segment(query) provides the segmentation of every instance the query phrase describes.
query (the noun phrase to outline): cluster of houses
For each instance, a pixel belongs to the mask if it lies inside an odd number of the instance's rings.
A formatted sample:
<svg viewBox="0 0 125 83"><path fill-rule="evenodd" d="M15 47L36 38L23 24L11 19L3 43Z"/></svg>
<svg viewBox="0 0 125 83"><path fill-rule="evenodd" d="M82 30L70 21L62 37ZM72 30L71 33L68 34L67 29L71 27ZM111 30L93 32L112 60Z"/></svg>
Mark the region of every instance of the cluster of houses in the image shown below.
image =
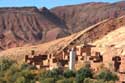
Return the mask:
<svg viewBox="0 0 125 83"><path fill-rule="evenodd" d="M35 52L36 51L32 50L31 55L26 55L25 58L25 62L29 64L35 65L38 69L42 68L48 70L50 70L54 68L60 68L65 69L76 70L81 67L86 63L84 62L89 62L91 67L95 72L99 70L100 69L102 64L105 64L104 59L108 59L109 58L104 58L104 57L100 52L96 51L92 52L92 48L96 47L93 45L87 44L83 44L81 45L74 46L71 48L66 48L57 55L53 54L48 54L40 55L42 54L36 55L35 56ZM116 73L117 72L120 78L119 80L123 82L125 82L125 56L115 56L111 57L113 59L111 60L110 60L113 64L112 63L113 69Z"/></svg>

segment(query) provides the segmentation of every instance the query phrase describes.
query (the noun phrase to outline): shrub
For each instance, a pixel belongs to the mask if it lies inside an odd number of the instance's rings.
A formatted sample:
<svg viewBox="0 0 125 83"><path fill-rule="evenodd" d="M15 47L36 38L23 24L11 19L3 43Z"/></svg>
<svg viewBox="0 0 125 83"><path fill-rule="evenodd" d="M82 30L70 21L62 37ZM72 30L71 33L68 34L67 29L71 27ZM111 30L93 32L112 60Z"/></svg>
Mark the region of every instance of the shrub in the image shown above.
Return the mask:
<svg viewBox="0 0 125 83"><path fill-rule="evenodd" d="M113 81L105 81L101 79L98 79L97 81L97 79L85 78L84 83L116 83Z"/></svg>
<svg viewBox="0 0 125 83"><path fill-rule="evenodd" d="M28 64L25 63L21 64L20 70L21 68L21 70L28 69L34 70L37 69L35 66Z"/></svg>
<svg viewBox="0 0 125 83"><path fill-rule="evenodd" d="M24 77L21 76L17 78L15 82L16 83L26 83L26 81Z"/></svg>
<svg viewBox="0 0 125 83"><path fill-rule="evenodd" d="M40 81L40 83L55 83L55 79L53 78L47 78L45 79Z"/></svg>
<svg viewBox="0 0 125 83"><path fill-rule="evenodd" d="M10 68L15 62L15 61L8 59L2 58L0 61L0 71L4 71Z"/></svg>
<svg viewBox="0 0 125 83"><path fill-rule="evenodd" d="M64 79L62 79L55 82L58 83L74 83L74 78L67 78L69 79L66 78Z"/></svg>
<svg viewBox="0 0 125 83"><path fill-rule="evenodd" d="M71 70L66 70L64 73L64 77L68 78L73 77L75 77L75 72Z"/></svg>
<svg viewBox="0 0 125 83"><path fill-rule="evenodd" d="M60 75L62 75L62 72L58 69L52 69L54 70L42 71L40 75L41 75L41 77L45 78L49 78L53 77L56 78Z"/></svg>
<svg viewBox="0 0 125 83"><path fill-rule="evenodd" d="M106 81L108 82L104 82L107 83L117 83L114 81Z"/></svg>
<svg viewBox="0 0 125 83"><path fill-rule="evenodd" d="M12 65L8 70L7 69L5 74L4 72L4 77L3 77L6 81L8 83L12 83L17 79L18 75L17 74L19 70L18 69L16 65Z"/></svg>
<svg viewBox="0 0 125 83"><path fill-rule="evenodd" d="M84 81L84 83L93 83L94 81L94 80L89 78L85 78Z"/></svg>
<svg viewBox="0 0 125 83"><path fill-rule="evenodd" d="M91 68L82 68L79 70L78 71L76 74L76 82L79 83L83 83L84 79L87 78L92 78L93 75L91 70L89 69Z"/></svg>
<svg viewBox="0 0 125 83"><path fill-rule="evenodd" d="M51 70L45 71L47 70L45 70L41 72L39 76L39 80L42 81L47 78L53 78L55 81L60 79L61 77L62 79L63 74L62 76L63 72L59 69L55 69Z"/></svg>
<svg viewBox="0 0 125 83"><path fill-rule="evenodd" d="M24 77L26 82L24 83L31 83L35 82L35 80L36 74L35 74L30 70L27 70L27 69L20 72L22 74L20 75Z"/></svg>
<svg viewBox="0 0 125 83"><path fill-rule="evenodd" d="M116 74L108 70L101 70L97 75L97 79L103 79L105 81L109 81L113 80L114 81L118 80L118 78Z"/></svg>
<svg viewBox="0 0 125 83"><path fill-rule="evenodd" d="M4 79L0 78L0 83L6 83L6 81Z"/></svg>

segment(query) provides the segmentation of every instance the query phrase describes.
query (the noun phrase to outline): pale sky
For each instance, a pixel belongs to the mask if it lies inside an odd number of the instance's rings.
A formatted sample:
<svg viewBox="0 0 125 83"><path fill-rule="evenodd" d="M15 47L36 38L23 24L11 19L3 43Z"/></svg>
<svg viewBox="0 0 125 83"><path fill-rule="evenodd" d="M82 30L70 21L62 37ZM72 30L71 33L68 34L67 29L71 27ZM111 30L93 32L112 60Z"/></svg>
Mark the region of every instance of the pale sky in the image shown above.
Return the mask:
<svg viewBox="0 0 125 83"><path fill-rule="evenodd" d="M111 3L119 1L120 0L0 0L0 7L18 7L31 6L35 6L39 8L44 6L48 8L52 8L58 6L70 5L83 3L88 2L110 2Z"/></svg>

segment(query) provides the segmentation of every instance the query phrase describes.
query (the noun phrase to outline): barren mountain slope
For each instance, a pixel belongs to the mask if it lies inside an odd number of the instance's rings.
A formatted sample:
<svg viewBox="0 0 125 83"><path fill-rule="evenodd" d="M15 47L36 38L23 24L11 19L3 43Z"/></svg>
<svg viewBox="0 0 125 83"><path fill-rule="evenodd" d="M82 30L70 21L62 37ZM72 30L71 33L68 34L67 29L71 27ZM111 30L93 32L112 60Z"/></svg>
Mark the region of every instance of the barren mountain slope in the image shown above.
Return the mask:
<svg viewBox="0 0 125 83"><path fill-rule="evenodd" d="M104 47L113 45L115 47L120 47L125 46L125 41L124 43L125 37L125 26L124 26L120 28L112 32L111 32L105 36L101 39L98 40L93 43L96 45L98 46L96 47Z"/></svg>
<svg viewBox="0 0 125 83"><path fill-rule="evenodd" d="M27 46L15 48L10 49L0 52L0 56L8 57L16 60L18 59L23 60L25 55L29 55L31 54L31 50L33 50L37 53L35 54L44 54L53 53L58 55L59 52L68 47L71 45L81 44L85 42L92 43L97 40L99 40L109 33L112 32L117 29L120 28L120 27L125 25L125 16L121 16L123 17L120 17L116 19L108 19L100 22L80 32L79 32L67 37L58 39L47 43L31 46Z"/></svg>
<svg viewBox="0 0 125 83"><path fill-rule="evenodd" d="M125 56L125 26L124 26L120 28L112 32L111 32L105 36L101 39L94 42L93 44L96 45L96 48L94 48L91 50L98 52L100 52L104 59L102 60L104 61L106 66L110 68L112 67L108 64L112 64L112 57L115 56Z"/></svg>
<svg viewBox="0 0 125 83"><path fill-rule="evenodd" d="M67 6L56 7L51 9L52 13L53 12L59 17L63 20L64 20L66 24L69 29L70 32L77 32L86 28L87 27L88 27L96 23L108 18L115 18L120 16L125 15L125 1L120 1L122 2L112 3L113 4L107 3L93 2L82 4Z"/></svg>
<svg viewBox="0 0 125 83"><path fill-rule="evenodd" d="M5 50L3 49L19 46L21 46L28 43L32 43L36 42L45 41L53 40L60 37L63 37L68 34L64 31L66 28L66 27L63 21L62 21L48 10L45 8L43 8L40 12L37 8L33 7L24 7L20 8L0 8L0 50ZM49 35L51 35L52 38L50 39ZM49 16L48 17L45 15L49 14ZM52 33L54 32L55 34Z"/></svg>
<svg viewBox="0 0 125 83"><path fill-rule="evenodd" d="M124 26L120 27L120 28L115 30L112 32L111 32L105 36L101 39L98 40L93 43L95 45L97 46L95 47L99 48L97 49L101 51L100 52L104 53L105 52L107 48L111 48L123 50L121 51L123 52L119 51L115 51L116 56L117 54L120 55L125 55L125 26Z"/></svg>
<svg viewBox="0 0 125 83"><path fill-rule="evenodd" d="M44 7L40 9L38 9L34 7L30 7L14 8L0 8L0 50L4 50L13 47L22 46L25 44L32 44L30 43L36 44L45 42L57 39L68 35L71 33L77 32L82 30L88 27L89 26L94 24L107 18L115 18L122 15L125 15L125 2L119 2L111 4L107 3L98 3L90 2L92 3L87 3L83 4L75 5L70 6L58 7L48 10L48 9Z"/></svg>

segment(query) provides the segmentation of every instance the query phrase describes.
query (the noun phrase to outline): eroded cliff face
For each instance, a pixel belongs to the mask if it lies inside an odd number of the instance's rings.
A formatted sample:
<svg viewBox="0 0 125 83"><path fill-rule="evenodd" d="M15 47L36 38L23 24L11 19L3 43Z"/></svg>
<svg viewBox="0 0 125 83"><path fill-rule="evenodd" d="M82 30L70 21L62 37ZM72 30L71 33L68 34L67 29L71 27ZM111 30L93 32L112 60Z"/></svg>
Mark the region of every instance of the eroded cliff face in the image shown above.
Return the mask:
<svg viewBox="0 0 125 83"><path fill-rule="evenodd" d="M44 10L40 11L37 8L33 7L24 7L22 8L0 8L0 49L2 50L4 49L19 46L23 46L21 45L32 43L43 42L56 39L60 37L63 37L68 34L64 31L66 28L66 27L63 21L62 21L57 17L53 14L50 13L48 9L44 8L42 9ZM51 38L47 35L51 35L52 38L50 39ZM55 36L53 33L56 33ZM50 33L51 30L52 33ZM54 29L54 32L53 31ZM60 35L62 36L59 36Z"/></svg>
<svg viewBox="0 0 125 83"><path fill-rule="evenodd" d="M58 57L61 57L60 53L64 50L68 48L70 49L73 46L79 45L84 43L85 42L90 43L96 46L94 50L101 53L102 55L102 52L105 56L108 53L104 54L104 52L104 51L110 49L110 48L106 46L107 43L110 47L111 46L116 44L116 46L123 45L123 47L125 47L124 44L125 40L124 31L123 32L121 31L125 29L120 29L119 28L123 26L125 26L125 16L124 16L117 18L107 19L96 24L87 28L86 29L81 31L77 33L75 33L69 36L62 38L49 42L43 44L39 44L30 46L19 47L13 48L0 52L0 57L2 56L12 58L10 59L19 60L17 59L23 60L25 56L26 55L30 55L32 50L34 50L36 55L39 54L53 54ZM107 39L107 37L108 33L110 35ZM114 53L116 52L112 52L112 56ZM109 40L110 37L113 39ZM120 39L121 36L121 41ZM108 50L107 52L109 53ZM119 33L119 29L120 31ZM114 34L116 35L113 35ZM103 47L104 46L106 47ZM125 55L125 52L124 53Z"/></svg>
<svg viewBox="0 0 125 83"><path fill-rule="evenodd" d="M50 41L67 36L74 33L74 32L78 32L85 29L94 24L108 18L115 18L120 16L125 15L125 2L123 1L124 2L110 3L94 3L94 2L76 5L66 6L62 7L58 7L50 9L50 10L44 7L39 9L35 7L20 7L4 8L0 8L0 50L2 50L14 47L26 45L24 44L36 44ZM105 28L101 30L107 30ZM98 34L100 33L99 31Z"/></svg>
<svg viewBox="0 0 125 83"><path fill-rule="evenodd" d="M125 2L123 1L115 3L97 3L99 2L94 3L94 2L76 5L66 6L56 7L51 9L52 12L54 13L63 20L64 20L71 33L80 31L81 30L85 29L85 28L94 24L105 19L110 18L115 18L120 16L125 15Z"/></svg>

